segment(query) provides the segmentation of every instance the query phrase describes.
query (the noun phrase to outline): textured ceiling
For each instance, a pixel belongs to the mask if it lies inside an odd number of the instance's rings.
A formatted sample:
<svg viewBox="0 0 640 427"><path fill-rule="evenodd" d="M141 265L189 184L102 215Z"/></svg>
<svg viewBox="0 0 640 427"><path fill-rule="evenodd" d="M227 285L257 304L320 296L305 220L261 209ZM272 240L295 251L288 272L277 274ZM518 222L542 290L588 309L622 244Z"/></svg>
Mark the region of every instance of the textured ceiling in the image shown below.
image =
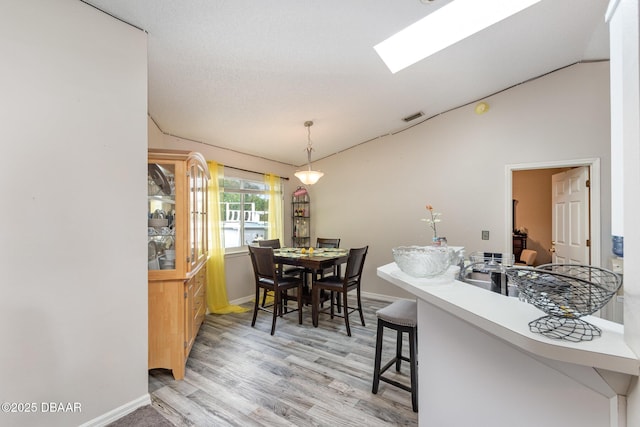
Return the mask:
<svg viewBox="0 0 640 427"><path fill-rule="evenodd" d="M406 127L403 117L422 111L428 117L477 100L519 83L576 62L609 58L608 29L603 19L608 0L545 0L516 15L398 73L392 75L373 49L376 44L449 2L440 0L425 4L418 0L102 0L86 0L85 2L148 32L149 92L149 114L164 133L298 166L306 162L306 119L316 122L311 129L315 160Z"/></svg>

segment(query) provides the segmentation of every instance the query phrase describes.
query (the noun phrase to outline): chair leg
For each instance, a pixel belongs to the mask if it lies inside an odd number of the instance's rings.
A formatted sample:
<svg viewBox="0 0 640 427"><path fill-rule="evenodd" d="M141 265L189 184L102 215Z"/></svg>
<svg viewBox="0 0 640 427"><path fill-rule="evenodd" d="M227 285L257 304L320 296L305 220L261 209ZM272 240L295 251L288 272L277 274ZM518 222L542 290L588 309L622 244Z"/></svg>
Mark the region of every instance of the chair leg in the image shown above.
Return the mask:
<svg viewBox="0 0 640 427"><path fill-rule="evenodd" d="M254 327L256 322L259 302L260 292L260 288L256 286L256 291L255 300L253 317L252 321L251 326Z"/></svg>
<svg viewBox="0 0 640 427"><path fill-rule="evenodd" d="M281 300L283 308L282 307L281 313L288 313L288 295L287 290L285 290L281 292L283 292L284 298Z"/></svg>
<svg viewBox="0 0 640 427"><path fill-rule="evenodd" d="M266 289L265 288L263 292L262 303L262 307L264 307L266 303L267 293L268 293Z"/></svg>
<svg viewBox="0 0 640 427"><path fill-rule="evenodd" d="M361 297L361 293L360 288L358 285L357 292L357 304L359 312L362 325L363 326L365 326L365 322L362 308Z"/></svg>
<svg viewBox="0 0 640 427"><path fill-rule="evenodd" d="M278 316L278 313L281 309L281 294L280 290L275 289L277 290L274 290L274 298L273 315L271 331L271 335L274 335L275 332L276 320Z"/></svg>
<svg viewBox="0 0 640 427"><path fill-rule="evenodd" d="M372 392L373 394L377 394L379 386L380 378L381 359L382 353L383 329L382 321L378 320L377 332L376 345L375 359L374 366L374 372Z"/></svg>
<svg viewBox="0 0 640 427"><path fill-rule="evenodd" d="M331 291L330 296L331 297L330 304L330 318L333 319L335 314L334 310L333 297L333 291Z"/></svg>
<svg viewBox="0 0 640 427"><path fill-rule="evenodd" d="M418 412L418 387L417 364L417 357L416 353L417 343L417 337L416 328L412 328L409 333L410 357L410 365L412 404L412 408L414 412Z"/></svg>
<svg viewBox="0 0 640 427"><path fill-rule="evenodd" d="M282 290L281 293L280 301L279 314L280 317L287 313L287 290Z"/></svg>
<svg viewBox="0 0 640 427"><path fill-rule="evenodd" d="M400 372L401 368L402 354L402 333L399 329L397 332L396 345L396 372Z"/></svg>
<svg viewBox="0 0 640 427"><path fill-rule="evenodd" d="M302 286L297 287L297 306L299 314L298 313L299 320L299 324L302 324L302 317L303 319L302 312Z"/></svg>
<svg viewBox="0 0 640 427"><path fill-rule="evenodd" d="M317 286L313 286L311 290L312 298L312 323L314 327L318 327L318 319L319 315L318 312L318 308L319 290Z"/></svg>
<svg viewBox="0 0 640 427"><path fill-rule="evenodd" d="M349 337L351 336L351 332L349 322L349 313L347 297L347 292L342 292L343 298L344 316L347 333Z"/></svg>
<svg viewBox="0 0 640 427"><path fill-rule="evenodd" d="M335 303L337 308L337 312L340 313L342 312L341 307L340 295L337 293L336 292L335 299ZM332 290L331 295L331 300L333 304L334 298L334 293Z"/></svg>

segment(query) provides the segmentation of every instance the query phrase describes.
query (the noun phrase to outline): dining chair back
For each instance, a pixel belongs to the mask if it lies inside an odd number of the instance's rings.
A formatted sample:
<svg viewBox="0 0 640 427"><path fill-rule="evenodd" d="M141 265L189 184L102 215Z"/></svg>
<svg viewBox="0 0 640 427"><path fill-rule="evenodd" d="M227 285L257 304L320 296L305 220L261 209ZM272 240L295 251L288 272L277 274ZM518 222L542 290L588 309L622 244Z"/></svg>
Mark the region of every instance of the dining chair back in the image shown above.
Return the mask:
<svg viewBox="0 0 640 427"><path fill-rule="evenodd" d="M278 249L281 248L281 244L279 239L270 239L266 240L258 240L258 245L261 247L270 247L274 249Z"/></svg>
<svg viewBox="0 0 640 427"><path fill-rule="evenodd" d="M338 238L317 238L316 247L319 248L339 248L340 243L340 239Z"/></svg>
<svg viewBox="0 0 640 427"><path fill-rule="evenodd" d="M250 255L254 272L255 284L255 300L253 317L251 327L255 326L258 311L261 310L272 313L272 320L271 335L274 335L277 317L289 312L298 311L299 323L302 324L302 289L303 283L301 278L290 276L283 276L279 275L274 260L273 248L269 247L257 247L249 246ZM287 300L286 291L290 289L296 289L297 309L292 311L282 303ZM260 290L273 292L274 298L273 304L265 307L264 303L259 306Z"/></svg>
<svg viewBox="0 0 640 427"><path fill-rule="evenodd" d="M335 304L332 297L330 302L329 313L332 319L335 317L344 317L347 335L351 337L351 331L349 321L349 314L357 310L359 313L362 325L365 326L365 322L361 302L361 280L364 264L368 250L368 246L360 248L354 248L350 250L345 271L344 277L334 275L314 280L312 287L312 293L313 323L317 328L319 313L326 313L326 309L321 311L319 308L320 292L324 290L337 293L338 297L336 299L341 298L343 309L343 315L336 315L334 308ZM348 305L348 292L356 290L356 297L357 307L352 307Z"/></svg>

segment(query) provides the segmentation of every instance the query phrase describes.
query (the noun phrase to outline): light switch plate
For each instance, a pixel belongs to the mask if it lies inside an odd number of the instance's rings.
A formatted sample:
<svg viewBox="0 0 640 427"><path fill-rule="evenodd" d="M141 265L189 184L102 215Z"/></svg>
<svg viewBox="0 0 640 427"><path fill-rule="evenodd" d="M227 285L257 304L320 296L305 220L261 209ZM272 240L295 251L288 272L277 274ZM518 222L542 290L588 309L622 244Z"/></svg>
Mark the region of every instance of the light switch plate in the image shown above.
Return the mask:
<svg viewBox="0 0 640 427"><path fill-rule="evenodd" d="M483 230L482 233L482 240L489 240L489 231L487 230Z"/></svg>

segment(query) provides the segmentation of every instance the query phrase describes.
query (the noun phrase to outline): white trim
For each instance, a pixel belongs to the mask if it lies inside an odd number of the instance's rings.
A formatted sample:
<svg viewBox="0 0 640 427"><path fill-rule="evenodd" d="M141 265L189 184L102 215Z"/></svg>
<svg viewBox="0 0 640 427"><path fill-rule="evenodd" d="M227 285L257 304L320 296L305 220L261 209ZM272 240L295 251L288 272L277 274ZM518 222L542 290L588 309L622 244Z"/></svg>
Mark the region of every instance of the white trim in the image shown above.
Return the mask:
<svg viewBox="0 0 640 427"><path fill-rule="evenodd" d="M250 302L254 300L255 296L254 294L247 296L232 300L233 301L229 301L229 304L232 305L240 305L245 303Z"/></svg>
<svg viewBox="0 0 640 427"><path fill-rule="evenodd" d="M237 248L237 250L230 251L227 249L225 249L225 253L224 255L225 259L227 258L231 258L249 256L248 246L245 246L241 248Z"/></svg>
<svg viewBox="0 0 640 427"><path fill-rule="evenodd" d="M605 15L605 23L609 23L616 11L618 7L621 0L610 0Z"/></svg>
<svg viewBox="0 0 640 427"><path fill-rule="evenodd" d="M591 225L590 229L591 249L591 265L596 266L601 266L601 248L602 244L601 237L601 189L600 158L590 158L586 159L564 160L532 163L511 164L505 166L505 223L506 229L504 247L507 253L512 244L512 235L513 225L511 220L512 216L512 171L539 169L569 167L588 166L590 170L590 180L591 184L590 199L590 213Z"/></svg>
<svg viewBox="0 0 640 427"><path fill-rule="evenodd" d="M148 393L142 396L108 412L79 426L82 427L103 427L123 417L141 407L146 406L151 404L150 396Z"/></svg>
<svg viewBox="0 0 640 427"><path fill-rule="evenodd" d="M406 299L413 300L416 298L404 298L375 293L367 292L361 292L361 296L369 298L375 300L382 301L393 302L397 300L404 300Z"/></svg>

